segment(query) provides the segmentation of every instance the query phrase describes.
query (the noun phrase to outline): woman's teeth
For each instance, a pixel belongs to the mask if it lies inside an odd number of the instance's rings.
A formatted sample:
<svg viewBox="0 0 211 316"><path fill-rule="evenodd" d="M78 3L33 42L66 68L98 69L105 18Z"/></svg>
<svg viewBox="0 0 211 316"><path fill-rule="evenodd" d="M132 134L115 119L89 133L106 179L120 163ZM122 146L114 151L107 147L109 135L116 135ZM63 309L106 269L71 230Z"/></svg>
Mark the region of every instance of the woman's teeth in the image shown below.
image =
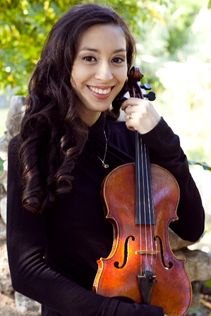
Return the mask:
<svg viewBox="0 0 211 316"><path fill-rule="evenodd" d="M108 94L111 90L111 88L105 89L100 89L93 87L89 86L89 89L96 93L101 94Z"/></svg>

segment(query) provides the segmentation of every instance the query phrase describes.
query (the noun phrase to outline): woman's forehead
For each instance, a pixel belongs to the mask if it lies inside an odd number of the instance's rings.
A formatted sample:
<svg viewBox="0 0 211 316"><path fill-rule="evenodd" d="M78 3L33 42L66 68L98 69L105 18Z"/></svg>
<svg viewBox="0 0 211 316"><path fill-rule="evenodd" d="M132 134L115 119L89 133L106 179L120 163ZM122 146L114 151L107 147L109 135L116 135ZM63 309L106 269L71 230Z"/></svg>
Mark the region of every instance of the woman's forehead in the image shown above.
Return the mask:
<svg viewBox="0 0 211 316"><path fill-rule="evenodd" d="M125 35L121 27L111 24L97 24L88 28L82 35L79 42L78 49L79 51L88 49L91 50L101 50L101 47L110 46L111 46L116 50L122 51L126 51L126 40Z"/></svg>

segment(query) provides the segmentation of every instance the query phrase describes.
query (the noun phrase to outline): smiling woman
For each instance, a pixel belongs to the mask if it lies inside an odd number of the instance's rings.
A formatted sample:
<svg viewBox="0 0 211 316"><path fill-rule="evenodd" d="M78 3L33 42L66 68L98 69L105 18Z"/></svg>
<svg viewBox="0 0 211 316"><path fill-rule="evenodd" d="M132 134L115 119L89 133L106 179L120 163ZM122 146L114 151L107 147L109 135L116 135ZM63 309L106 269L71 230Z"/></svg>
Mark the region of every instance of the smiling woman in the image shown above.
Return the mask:
<svg viewBox="0 0 211 316"><path fill-rule="evenodd" d="M122 89L126 80L127 76L126 40L121 27L110 24L104 25L95 25L91 27L82 35L75 60L73 66L71 77L71 83L79 100L78 106L80 107L80 115L83 120L88 126L92 126L100 116L101 112L108 110L114 99Z"/></svg>
<svg viewBox="0 0 211 316"><path fill-rule="evenodd" d="M171 224L171 228L184 239L195 241L202 235L204 224L204 214L198 190L190 174L186 157L181 148L179 139L148 100L133 98L121 102L127 90L127 73L131 70L135 52L135 42L126 24L116 12L109 8L91 3L74 6L53 26L29 83L29 93L25 101L26 109L21 125L20 134L10 142L8 160L8 192L7 241L10 270L14 289L42 304L42 316L164 316L163 306L147 305L132 301L127 298L109 297L97 294L93 290L93 283L98 269L97 259L108 257L112 249L113 239L113 229L111 224L104 219L104 210L101 197L101 186L106 176L122 164L131 163L135 160L135 129L149 150L150 161L167 169L174 175L180 187L181 197L178 208L179 221ZM126 114L126 121L118 121L121 108ZM137 253L147 253L142 248ZM117 191L120 186L117 180Z"/></svg>

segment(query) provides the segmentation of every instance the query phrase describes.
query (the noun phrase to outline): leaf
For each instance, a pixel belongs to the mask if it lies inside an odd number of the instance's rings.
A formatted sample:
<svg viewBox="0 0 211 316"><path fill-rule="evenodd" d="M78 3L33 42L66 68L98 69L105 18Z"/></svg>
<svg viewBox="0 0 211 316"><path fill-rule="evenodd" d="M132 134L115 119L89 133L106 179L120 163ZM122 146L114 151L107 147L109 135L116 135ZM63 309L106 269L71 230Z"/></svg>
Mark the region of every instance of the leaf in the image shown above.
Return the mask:
<svg viewBox="0 0 211 316"><path fill-rule="evenodd" d="M204 285L207 287L211 288L211 280L206 280L208 281L205 281Z"/></svg>
<svg viewBox="0 0 211 316"><path fill-rule="evenodd" d="M211 171L211 167L205 162L198 162L190 160L188 161L190 165L199 165L200 166L205 170Z"/></svg>

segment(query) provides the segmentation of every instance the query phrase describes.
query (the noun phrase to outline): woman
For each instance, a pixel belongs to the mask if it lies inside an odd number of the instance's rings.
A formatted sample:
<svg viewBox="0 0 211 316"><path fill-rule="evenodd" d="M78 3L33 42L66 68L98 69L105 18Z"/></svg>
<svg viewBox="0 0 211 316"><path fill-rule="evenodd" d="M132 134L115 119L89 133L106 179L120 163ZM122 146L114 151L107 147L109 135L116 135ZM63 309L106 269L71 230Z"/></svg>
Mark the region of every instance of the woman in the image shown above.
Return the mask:
<svg viewBox="0 0 211 316"><path fill-rule="evenodd" d="M119 98L124 95L127 74L132 65L135 49L134 41L122 19L111 9L93 4L86 4L73 7L53 26L40 58L30 81L26 112L21 125L20 135L11 141L9 149L8 194L8 251L12 282L15 290L41 303L43 316L76 316L107 315L111 316L138 315L164 315L161 307L125 303L115 298L104 297L93 293L92 286L97 270L97 259L108 256L112 246L113 234L111 225L104 218L100 194L100 189L104 177L119 165L134 161L134 130L139 132L150 151L151 162L159 164L169 170L176 178L180 186L181 196L178 211L179 220L171 225L172 229L183 238L196 242L203 232L204 213L199 194L189 172L187 160L180 146L178 138L159 115L149 101L131 98L122 103L122 109L126 114L126 122L115 121L119 115Z"/></svg>

